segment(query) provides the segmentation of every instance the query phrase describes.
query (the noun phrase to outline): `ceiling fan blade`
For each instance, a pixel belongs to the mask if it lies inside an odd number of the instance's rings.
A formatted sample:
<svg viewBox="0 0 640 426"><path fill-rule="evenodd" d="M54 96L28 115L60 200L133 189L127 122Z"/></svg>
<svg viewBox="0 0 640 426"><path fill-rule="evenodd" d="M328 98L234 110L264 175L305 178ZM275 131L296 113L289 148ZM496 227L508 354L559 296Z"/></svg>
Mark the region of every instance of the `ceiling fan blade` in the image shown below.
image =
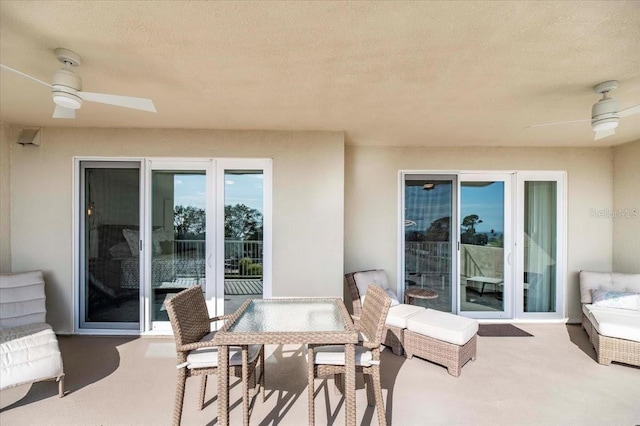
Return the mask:
<svg viewBox="0 0 640 426"><path fill-rule="evenodd" d="M54 118L70 119L74 119L76 118L74 109L63 107L57 104L54 110L53 117Z"/></svg>
<svg viewBox="0 0 640 426"><path fill-rule="evenodd" d="M0 68L6 69L7 70L18 74L22 76L30 79L46 86L50 88L52 87L51 85L47 83L29 75L15 69L2 64L0 64Z"/></svg>
<svg viewBox="0 0 640 426"><path fill-rule="evenodd" d="M526 126L529 128L533 128L550 126L559 125L569 124L585 122L589 122L591 120L587 119L582 119L584 120L576 120L560 122L547 123L534 125Z"/></svg>
<svg viewBox="0 0 640 426"><path fill-rule="evenodd" d="M624 117L631 115L640 113L640 105L636 105L631 107L630 107L620 111L618 113L621 118Z"/></svg>
<svg viewBox="0 0 640 426"><path fill-rule="evenodd" d="M78 92L78 94L83 100L128 108L157 113L156 108L151 99L114 95L89 92Z"/></svg>
<svg viewBox="0 0 640 426"><path fill-rule="evenodd" d="M595 132L594 141L597 140L602 139L604 138L615 134L615 130L614 129L610 129L610 130L601 131L599 132Z"/></svg>

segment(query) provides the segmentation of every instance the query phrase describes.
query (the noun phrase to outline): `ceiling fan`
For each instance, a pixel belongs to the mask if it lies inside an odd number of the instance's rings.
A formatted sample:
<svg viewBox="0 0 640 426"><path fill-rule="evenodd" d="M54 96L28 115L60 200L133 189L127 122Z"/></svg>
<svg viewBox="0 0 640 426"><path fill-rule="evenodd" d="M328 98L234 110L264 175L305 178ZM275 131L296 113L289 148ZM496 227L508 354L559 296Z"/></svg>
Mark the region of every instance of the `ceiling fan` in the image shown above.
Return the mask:
<svg viewBox="0 0 640 426"><path fill-rule="evenodd" d="M608 94L617 88L618 81L612 80L598 84L594 88L594 92L598 94L602 94L602 98L592 106L592 112L591 119L577 120L542 124L529 126L531 128L566 124L591 121L592 130L595 132L594 140L598 140L615 134L615 129L618 125L621 118L640 113L640 105L633 106L620 111L618 102Z"/></svg>
<svg viewBox="0 0 640 426"><path fill-rule="evenodd" d="M81 107L84 101L100 103L156 113L156 108L151 99L115 95L82 91L82 79L70 68L79 66L81 62L80 55L70 50L58 47L55 51L56 58L65 66L53 74L51 85L27 74L0 63L0 68L13 72L42 84L50 88L53 101L56 105L53 114L53 118L64 118L71 119L75 118L75 111Z"/></svg>

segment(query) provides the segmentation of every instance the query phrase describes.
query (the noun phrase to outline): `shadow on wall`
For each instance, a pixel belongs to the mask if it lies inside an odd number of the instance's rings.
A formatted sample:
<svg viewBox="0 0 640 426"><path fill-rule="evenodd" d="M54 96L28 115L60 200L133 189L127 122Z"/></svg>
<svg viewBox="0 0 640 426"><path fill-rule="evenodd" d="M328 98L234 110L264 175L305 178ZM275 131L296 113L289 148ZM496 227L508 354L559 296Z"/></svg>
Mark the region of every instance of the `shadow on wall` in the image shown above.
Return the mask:
<svg viewBox="0 0 640 426"><path fill-rule="evenodd" d="M72 393L101 380L113 373L118 367L120 363L120 357L117 347L138 338L136 337L88 337L76 338L72 336L57 336L63 360L65 373L65 394ZM21 388L28 389L25 395L21 394L19 399L9 405L4 406L8 401L3 397L1 412L22 406L51 397L57 397L58 386L56 381L43 381L28 385L24 385L14 389L16 391Z"/></svg>

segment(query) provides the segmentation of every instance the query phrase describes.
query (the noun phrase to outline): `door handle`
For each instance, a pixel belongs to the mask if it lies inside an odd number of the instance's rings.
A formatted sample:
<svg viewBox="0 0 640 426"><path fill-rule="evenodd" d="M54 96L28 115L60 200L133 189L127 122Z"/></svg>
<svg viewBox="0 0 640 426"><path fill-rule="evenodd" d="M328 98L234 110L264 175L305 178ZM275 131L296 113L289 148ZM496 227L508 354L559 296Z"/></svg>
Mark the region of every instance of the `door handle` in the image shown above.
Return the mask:
<svg viewBox="0 0 640 426"><path fill-rule="evenodd" d="M512 252L509 252L508 256L507 257L507 261L508 265L512 266Z"/></svg>
<svg viewBox="0 0 640 426"><path fill-rule="evenodd" d="M207 265L210 267L208 268L213 268L212 264L211 263L212 254L210 254L207 258Z"/></svg>

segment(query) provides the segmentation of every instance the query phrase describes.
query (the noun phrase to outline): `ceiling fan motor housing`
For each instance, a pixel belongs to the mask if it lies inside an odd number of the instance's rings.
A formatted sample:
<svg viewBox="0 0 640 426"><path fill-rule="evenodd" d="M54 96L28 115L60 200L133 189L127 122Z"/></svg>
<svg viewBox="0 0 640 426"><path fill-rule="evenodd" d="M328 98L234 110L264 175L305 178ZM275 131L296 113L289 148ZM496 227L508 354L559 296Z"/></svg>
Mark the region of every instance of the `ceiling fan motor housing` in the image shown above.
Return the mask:
<svg viewBox="0 0 640 426"><path fill-rule="evenodd" d="M618 126L619 120L618 110L619 106L617 101L614 99L605 97L592 106L592 117L591 122L593 131L601 131L614 129Z"/></svg>
<svg viewBox="0 0 640 426"><path fill-rule="evenodd" d="M66 69L60 69L53 74L52 91L53 101L58 105L66 108L75 109L79 109L82 104L82 98L76 94L82 87L82 80L73 72Z"/></svg>

